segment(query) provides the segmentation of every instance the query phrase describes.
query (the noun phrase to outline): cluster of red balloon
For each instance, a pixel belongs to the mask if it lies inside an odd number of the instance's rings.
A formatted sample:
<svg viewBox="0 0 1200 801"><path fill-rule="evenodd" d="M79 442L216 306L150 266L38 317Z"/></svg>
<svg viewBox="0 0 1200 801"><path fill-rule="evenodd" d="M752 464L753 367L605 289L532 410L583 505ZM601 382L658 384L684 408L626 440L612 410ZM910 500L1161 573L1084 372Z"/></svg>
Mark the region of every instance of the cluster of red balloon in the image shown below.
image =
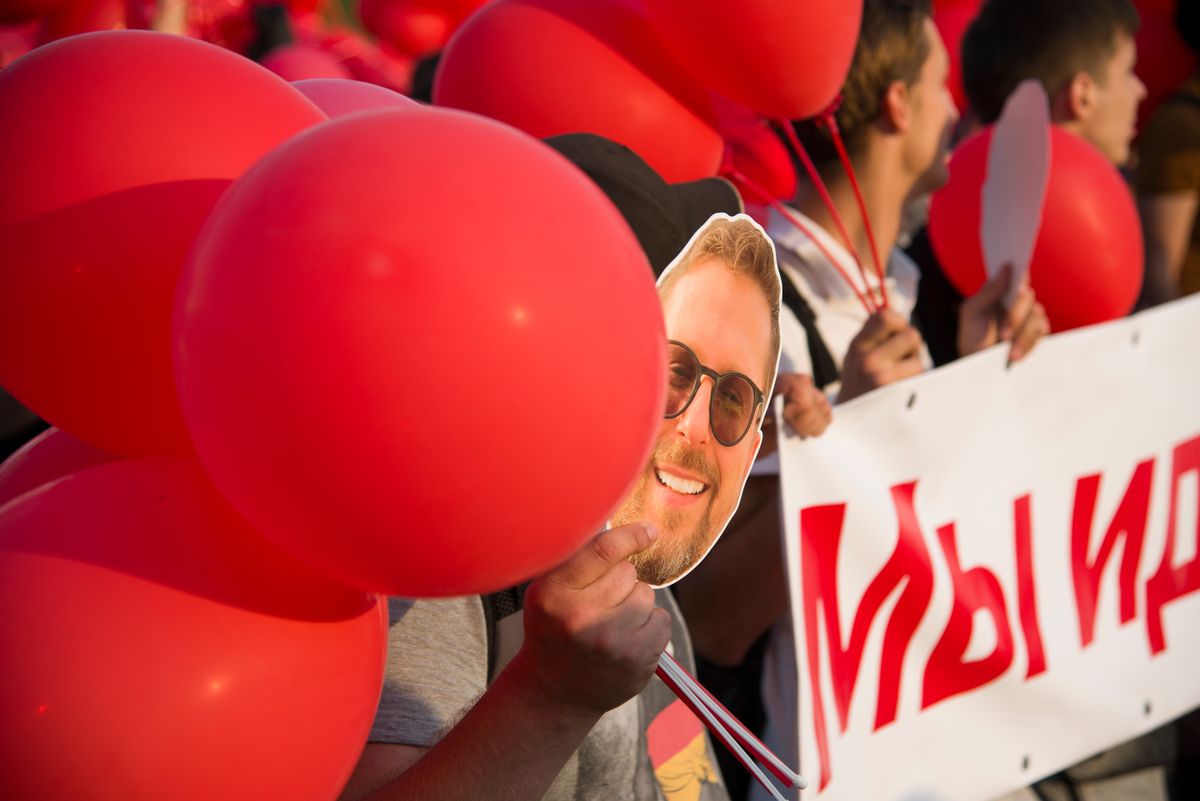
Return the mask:
<svg viewBox="0 0 1200 801"><path fill-rule="evenodd" d="M114 30L170 30L238 52L245 52L255 39L258 30L255 9L265 6L281 6L294 41L277 47L263 57L264 66L289 81L316 78L348 78L375 83L399 91L409 90L417 52L396 48L386 36L375 42L353 26L341 6L320 0L290 0L278 3L267 0L188 0L179 4L159 4L151 0L16 0L0 7L0 69L38 45L81 33ZM476 0L457 0L456 7L472 6Z"/></svg>
<svg viewBox="0 0 1200 801"><path fill-rule="evenodd" d="M1143 267L1142 231L1131 193L1118 171L1089 143L1056 127L1052 130L1050 172L1042 219L1029 270L1030 283L1056 332L1117 318L1131 312L1140 291ZM986 129L959 146L951 160L949 184L934 194L930 214L930 242L953 285L966 296L975 293L986 280L980 233L982 206L981 192L986 176L991 129Z"/></svg>
<svg viewBox="0 0 1200 801"><path fill-rule="evenodd" d="M45 45L0 72L0 104L14 123L0 126L0 170L7 188L0 196L0 259L6 282L0 297L0 380L8 390L52 424L110 452L127 456L186 451L190 448L175 399L168 339L173 291L183 258L216 200L244 170L284 140L326 118L320 111L283 81L229 51L196 40L138 31L86 35ZM146 65L171 65L175 69L149 69Z"/></svg>
<svg viewBox="0 0 1200 801"><path fill-rule="evenodd" d="M0 129L0 384L59 427L0 467L0 638L8 681L0 705L0 771L11 798L333 798L353 766L372 718L380 687L386 622L379 591L412 596L485 592L518 582L562 560L598 530L645 460L662 405L665 336L650 269L632 233L599 190L551 149L500 123L456 111L427 109L382 89L344 81L314 81L295 87L230 51L187 38L131 31L90 34L47 45L0 72L0 106L18 123Z"/></svg>
<svg viewBox="0 0 1200 801"><path fill-rule="evenodd" d="M263 542L214 492L194 459L178 408L170 358L170 324L176 280L189 247L216 200L248 166L288 138L326 117L279 78L226 50L192 39L141 32L88 34L47 45L0 72L0 102L13 124L0 127L0 170L6 177L0 220L0 382L41 415L63 427L30 444L0 468L0 642L6 654L6 690L0 702L0 768L10 797L23 799L264 797L285 789L289 798L329 799L346 778L369 726L380 685L385 626L377 597L324 577ZM162 452L183 456L123 459Z"/></svg>
<svg viewBox="0 0 1200 801"><path fill-rule="evenodd" d="M763 136L762 118L806 118L823 110L835 98L849 68L861 20L862 0L814 3L782 3L759 0L731 4L714 0L594 0L585 4L561 0L496 0L473 15L449 43L435 84L434 103L470 110L500 119L539 137L580 130L597 133L628 145L669 181L688 180L715 174L725 162L773 193L794 188L794 173L782 147ZM744 111L727 114L714 106L742 106Z"/></svg>
<svg viewBox="0 0 1200 801"><path fill-rule="evenodd" d="M643 11L634 4L615 0L575 3L558 0L499 0L482 8L459 30L444 54L434 86L434 104L469 110L506 122L539 138L578 131L595 133L628 145L669 181L690 180L713 175L720 166L723 144L702 86L690 80L666 54Z"/></svg>
<svg viewBox="0 0 1200 801"><path fill-rule="evenodd" d="M5 797L15 801L89 799L168 798L186 800L286 798L330 801L347 779L369 730L381 685L386 631L385 608L374 596L342 586L267 545L226 505L191 460L169 457L120 461L97 466L22 495L0 509L0 635L5 655L5 692L0 695L0 721L6 734L0 749L0 772L5 778Z"/></svg>

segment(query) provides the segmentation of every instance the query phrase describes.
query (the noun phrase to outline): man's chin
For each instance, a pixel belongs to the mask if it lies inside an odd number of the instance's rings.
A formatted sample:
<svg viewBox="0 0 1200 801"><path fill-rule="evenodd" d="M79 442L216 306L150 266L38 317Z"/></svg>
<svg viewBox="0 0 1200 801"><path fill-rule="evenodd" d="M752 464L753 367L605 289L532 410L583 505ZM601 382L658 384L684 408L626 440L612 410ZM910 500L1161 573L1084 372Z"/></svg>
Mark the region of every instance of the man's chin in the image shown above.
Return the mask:
<svg viewBox="0 0 1200 801"><path fill-rule="evenodd" d="M639 581L658 587L673 583L689 571L701 560L707 551L709 533L704 526L679 527L660 524L649 517L659 528L659 539L652 548L634 555L630 560L637 570Z"/></svg>
<svg viewBox="0 0 1200 801"><path fill-rule="evenodd" d="M671 583L685 572L689 566L682 566L672 563L668 565L668 560L663 559L660 554L645 552L633 555L630 560L634 565L639 581L655 587L660 587Z"/></svg>

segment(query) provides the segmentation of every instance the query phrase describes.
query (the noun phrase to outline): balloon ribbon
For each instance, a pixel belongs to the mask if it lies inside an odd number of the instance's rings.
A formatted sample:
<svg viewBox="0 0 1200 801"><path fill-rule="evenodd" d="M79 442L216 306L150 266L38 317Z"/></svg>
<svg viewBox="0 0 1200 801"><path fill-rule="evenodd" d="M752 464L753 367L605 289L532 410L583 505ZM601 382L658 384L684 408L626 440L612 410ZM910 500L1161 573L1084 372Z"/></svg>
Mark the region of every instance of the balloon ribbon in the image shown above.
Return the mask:
<svg viewBox="0 0 1200 801"><path fill-rule="evenodd" d="M717 740L732 753L738 760L777 801L786 801L757 764L755 760L765 765L787 788L805 789L807 782L778 757L699 683L670 655L664 652L660 657L656 673L692 712L698 716Z"/></svg>

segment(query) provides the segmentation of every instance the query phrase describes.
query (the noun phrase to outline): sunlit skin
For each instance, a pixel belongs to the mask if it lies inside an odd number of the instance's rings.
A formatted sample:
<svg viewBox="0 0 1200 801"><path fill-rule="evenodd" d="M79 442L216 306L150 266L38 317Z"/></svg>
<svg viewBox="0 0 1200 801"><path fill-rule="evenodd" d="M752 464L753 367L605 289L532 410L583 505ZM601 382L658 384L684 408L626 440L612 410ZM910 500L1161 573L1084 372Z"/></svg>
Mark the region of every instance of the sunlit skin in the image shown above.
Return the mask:
<svg viewBox="0 0 1200 801"><path fill-rule="evenodd" d="M911 169L920 176L910 195L915 196L933 191L944 185L949 179L948 165L953 134L959 115L947 85L950 63L949 54L933 21L927 18L924 23L924 34L929 51L917 81L910 89L910 99L912 108L911 143L906 154Z"/></svg>
<svg viewBox="0 0 1200 801"><path fill-rule="evenodd" d="M1129 160L1130 144L1136 133L1137 112L1139 104L1146 97L1146 88L1134 71L1137 59L1136 44L1128 34L1119 33L1113 52L1096 75L1085 116L1077 124L1079 133L1103 152L1112 163L1119 166Z"/></svg>
<svg viewBox="0 0 1200 801"><path fill-rule="evenodd" d="M732 515L761 440L762 405L755 410L751 429L739 443L727 447L716 441L709 424L709 405L714 381L706 376L688 408L680 416L660 422L653 454L633 490L614 515L613 526L646 520L656 526L661 534L653 546L632 558L641 580L657 587L674 582L705 556ZM668 339L681 341L693 350L702 364L720 373L739 372L749 377L761 391L766 389L771 332L769 307L761 288L750 279L730 271L721 261L711 258L694 263L662 300ZM683 492L666 485L664 480L693 491Z"/></svg>

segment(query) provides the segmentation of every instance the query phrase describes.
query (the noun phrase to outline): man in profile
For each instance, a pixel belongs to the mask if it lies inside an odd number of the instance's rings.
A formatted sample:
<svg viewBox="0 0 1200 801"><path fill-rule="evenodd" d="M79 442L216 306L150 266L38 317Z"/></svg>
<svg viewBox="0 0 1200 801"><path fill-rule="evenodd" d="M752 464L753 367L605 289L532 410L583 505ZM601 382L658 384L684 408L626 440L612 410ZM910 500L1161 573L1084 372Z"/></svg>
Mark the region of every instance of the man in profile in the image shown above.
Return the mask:
<svg viewBox="0 0 1200 801"><path fill-rule="evenodd" d="M1135 38L1140 22L1135 5L1129 0L1059 0L1049 3L1038 0L986 0L964 36L962 50L964 87L972 110L983 126L997 121L1010 94L1023 80L1038 79L1048 94L1052 123L1090 142L1116 167L1127 163L1136 129L1138 105L1146 97L1146 88L1134 71L1137 58Z"/></svg>
<svg viewBox="0 0 1200 801"><path fill-rule="evenodd" d="M760 427L775 376L780 344L779 326L780 282L772 244L763 231L748 218L718 216L709 221L658 282L669 340L667 404L651 457L632 492L614 515L614 526L648 520L661 532L656 544L632 558L642 582L662 587L682 577L706 555L734 512L762 438Z"/></svg>

